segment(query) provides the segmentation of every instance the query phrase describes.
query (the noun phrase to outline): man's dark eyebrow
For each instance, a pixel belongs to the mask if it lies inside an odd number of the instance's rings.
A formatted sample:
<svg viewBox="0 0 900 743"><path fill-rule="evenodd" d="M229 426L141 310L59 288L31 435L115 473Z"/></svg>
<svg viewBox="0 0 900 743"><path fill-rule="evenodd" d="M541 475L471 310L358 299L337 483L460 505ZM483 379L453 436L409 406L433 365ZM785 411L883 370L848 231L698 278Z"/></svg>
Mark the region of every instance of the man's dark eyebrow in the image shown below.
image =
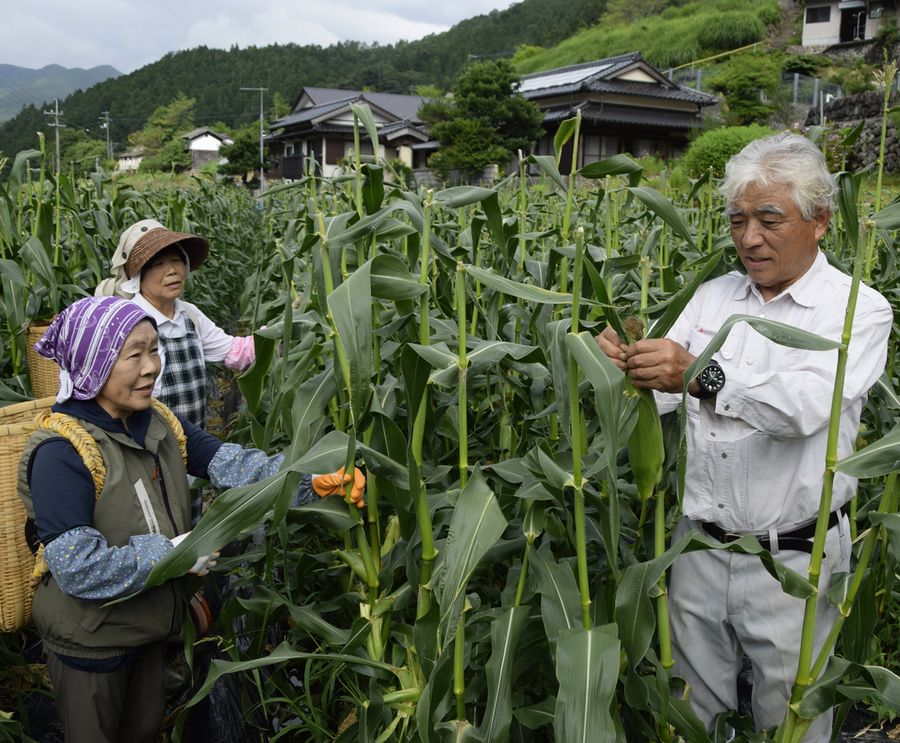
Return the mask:
<svg viewBox="0 0 900 743"><path fill-rule="evenodd" d="M785 216L784 210L775 205L763 205L749 212L755 214L770 214L780 216ZM725 216L730 218L731 217L744 215L746 212L736 207L732 206L725 209Z"/></svg>

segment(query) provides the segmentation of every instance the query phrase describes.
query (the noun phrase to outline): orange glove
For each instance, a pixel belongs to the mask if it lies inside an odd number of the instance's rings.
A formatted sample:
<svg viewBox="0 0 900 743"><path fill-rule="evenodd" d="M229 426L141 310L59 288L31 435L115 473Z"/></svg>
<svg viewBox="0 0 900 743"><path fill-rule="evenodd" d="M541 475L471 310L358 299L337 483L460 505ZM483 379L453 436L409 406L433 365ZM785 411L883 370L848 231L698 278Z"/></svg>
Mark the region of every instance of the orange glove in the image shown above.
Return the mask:
<svg viewBox="0 0 900 743"><path fill-rule="evenodd" d="M344 495L346 486L351 480L350 475L345 474L343 466L336 472L328 474L312 475L311 485L315 493L321 497L333 495ZM352 502L361 510L365 505L363 494L366 480L360 469L355 467L354 469L353 484L350 497Z"/></svg>

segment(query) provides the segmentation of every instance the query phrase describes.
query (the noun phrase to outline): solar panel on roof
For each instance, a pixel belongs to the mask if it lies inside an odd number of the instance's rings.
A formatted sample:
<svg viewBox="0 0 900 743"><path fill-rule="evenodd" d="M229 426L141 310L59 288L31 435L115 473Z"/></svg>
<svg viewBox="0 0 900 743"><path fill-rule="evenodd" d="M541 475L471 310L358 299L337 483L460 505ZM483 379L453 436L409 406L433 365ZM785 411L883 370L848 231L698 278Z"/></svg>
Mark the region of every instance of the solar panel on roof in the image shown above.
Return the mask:
<svg viewBox="0 0 900 743"><path fill-rule="evenodd" d="M606 69L612 65L605 64L544 75L522 80L518 88L518 92L523 92L577 83Z"/></svg>

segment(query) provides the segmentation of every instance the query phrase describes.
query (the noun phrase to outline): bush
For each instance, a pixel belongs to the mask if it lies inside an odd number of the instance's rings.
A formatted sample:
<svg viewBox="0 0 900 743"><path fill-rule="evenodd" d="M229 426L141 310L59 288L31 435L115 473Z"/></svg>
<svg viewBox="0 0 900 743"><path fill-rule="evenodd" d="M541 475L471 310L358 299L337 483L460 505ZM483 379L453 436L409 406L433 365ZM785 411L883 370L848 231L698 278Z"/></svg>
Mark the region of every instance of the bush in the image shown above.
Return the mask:
<svg viewBox="0 0 900 743"><path fill-rule="evenodd" d="M697 42L705 49L716 51L726 51L741 47L762 40L766 29L756 13L745 11L735 11L711 15L704 18L697 32Z"/></svg>
<svg viewBox="0 0 900 743"><path fill-rule="evenodd" d="M782 18L781 8L775 3L765 5L755 11L758 18L764 25L769 26L775 25L781 22Z"/></svg>
<svg viewBox="0 0 900 743"><path fill-rule="evenodd" d="M829 66L831 63L829 59L823 55L802 53L786 56L782 64L782 71L785 73L798 73L810 76L816 76L817 71L821 68Z"/></svg>
<svg viewBox="0 0 900 743"><path fill-rule="evenodd" d="M708 131L698 137L690 146L682 159L681 164L692 177L699 177L712 167L714 177L723 177L725 165L729 158L738 152L748 143L773 133L768 127L757 125L724 127Z"/></svg>

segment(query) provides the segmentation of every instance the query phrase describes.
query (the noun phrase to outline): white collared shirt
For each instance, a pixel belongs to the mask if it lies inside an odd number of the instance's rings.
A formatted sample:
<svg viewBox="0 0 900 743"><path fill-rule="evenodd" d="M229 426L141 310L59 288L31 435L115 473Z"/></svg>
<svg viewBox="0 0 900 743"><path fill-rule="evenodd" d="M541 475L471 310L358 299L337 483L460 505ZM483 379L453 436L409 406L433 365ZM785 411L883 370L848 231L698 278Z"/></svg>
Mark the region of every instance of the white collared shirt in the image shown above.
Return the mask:
<svg viewBox="0 0 900 743"><path fill-rule="evenodd" d="M187 334L185 318L189 317L193 323L200 343L200 352L205 362L219 362L224 360L234 340L234 336L228 335L194 305L179 299L175 299L175 316L171 319L164 315L139 293L130 300L136 303L150 315L156 323L160 337L167 338L181 338ZM165 365L165 354L161 343L159 353L162 366L154 388L153 396L158 397L161 392L161 382Z"/></svg>
<svg viewBox="0 0 900 743"><path fill-rule="evenodd" d="M723 346L714 355L726 374L725 388L710 402L687 397L687 461L683 511L688 518L714 522L726 530L745 531L785 530L816 518L822 489L828 427L838 351L808 351L782 346L768 340L744 322L733 326ZM736 271L701 285L667 336L697 356L731 314L744 314L776 320L839 342L852 278L829 265L821 250L809 271L779 295L766 303L753 282ZM878 292L861 283L849 347L837 458L851 454L865 397L884 369L893 316L889 304ZM834 479L832 510L846 503L855 494L856 480L838 472ZM674 410L681 401L681 395L657 393L660 413Z"/></svg>

